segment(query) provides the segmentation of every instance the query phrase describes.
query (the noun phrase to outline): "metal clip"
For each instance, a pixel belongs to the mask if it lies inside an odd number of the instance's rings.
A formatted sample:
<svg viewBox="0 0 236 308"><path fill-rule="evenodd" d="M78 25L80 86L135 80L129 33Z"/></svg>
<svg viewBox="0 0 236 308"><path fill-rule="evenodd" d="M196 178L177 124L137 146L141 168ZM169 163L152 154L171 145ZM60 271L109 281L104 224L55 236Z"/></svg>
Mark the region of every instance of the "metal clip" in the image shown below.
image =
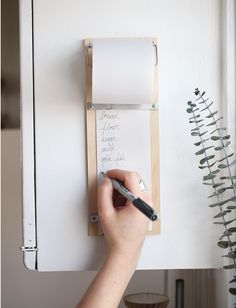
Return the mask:
<svg viewBox="0 0 236 308"><path fill-rule="evenodd" d="M155 50L155 54L156 58L155 66L157 66L158 62L158 57L157 46L153 40L153 46Z"/></svg>

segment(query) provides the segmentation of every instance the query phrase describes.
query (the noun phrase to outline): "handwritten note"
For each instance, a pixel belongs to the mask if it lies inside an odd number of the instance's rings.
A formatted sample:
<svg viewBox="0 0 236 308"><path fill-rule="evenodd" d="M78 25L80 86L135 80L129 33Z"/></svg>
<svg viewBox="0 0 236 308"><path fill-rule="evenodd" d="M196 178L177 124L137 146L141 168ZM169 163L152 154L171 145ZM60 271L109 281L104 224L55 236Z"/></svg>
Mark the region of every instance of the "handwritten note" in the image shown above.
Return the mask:
<svg viewBox="0 0 236 308"><path fill-rule="evenodd" d="M140 174L150 192L151 192L151 160L150 127L150 111L126 110L102 110L96 112L97 149L97 170L98 174L114 168L131 170L136 171Z"/></svg>

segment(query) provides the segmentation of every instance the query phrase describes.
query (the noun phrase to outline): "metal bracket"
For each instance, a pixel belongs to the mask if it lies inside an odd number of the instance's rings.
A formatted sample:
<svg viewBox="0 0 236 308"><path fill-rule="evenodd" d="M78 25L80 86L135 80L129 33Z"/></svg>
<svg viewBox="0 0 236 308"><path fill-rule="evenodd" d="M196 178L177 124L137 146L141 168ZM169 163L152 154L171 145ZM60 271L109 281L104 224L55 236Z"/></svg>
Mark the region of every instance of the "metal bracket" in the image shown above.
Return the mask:
<svg viewBox="0 0 236 308"><path fill-rule="evenodd" d="M159 108L159 104L158 103L144 104L95 104L91 102L87 104L87 108L90 110L155 110Z"/></svg>
<svg viewBox="0 0 236 308"><path fill-rule="evenodd" d="M38 251L38 248L36 247L29 247L21 246L20 248L22 252L27 252Z"/></svg>

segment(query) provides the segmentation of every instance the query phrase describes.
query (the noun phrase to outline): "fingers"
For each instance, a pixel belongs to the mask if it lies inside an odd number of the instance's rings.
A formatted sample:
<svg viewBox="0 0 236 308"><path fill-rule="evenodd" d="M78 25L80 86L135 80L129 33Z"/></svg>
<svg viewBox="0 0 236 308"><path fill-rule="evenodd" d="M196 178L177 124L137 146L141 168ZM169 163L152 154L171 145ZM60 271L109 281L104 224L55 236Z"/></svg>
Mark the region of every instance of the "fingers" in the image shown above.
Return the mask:
<svg viewBox="0 0 236 308"><path fill-rule="evenodd" d="M99 187L98 192L98 208L99 216L102 218L106 217L110 217L114 214L115 210L113 204L112 198L113 188L111 180L107 177L105 177L102 183Z"/></svg>
<svg viewBox="0 0 236 308"><path fill-rule="evenodd" d="M107 176L110 178L116 179L125 184L123 185L135 195L140 197L141 189L139 185L140 177L137 172L132 172L124 170L116 169L111 170L107 171Z"/></svg>

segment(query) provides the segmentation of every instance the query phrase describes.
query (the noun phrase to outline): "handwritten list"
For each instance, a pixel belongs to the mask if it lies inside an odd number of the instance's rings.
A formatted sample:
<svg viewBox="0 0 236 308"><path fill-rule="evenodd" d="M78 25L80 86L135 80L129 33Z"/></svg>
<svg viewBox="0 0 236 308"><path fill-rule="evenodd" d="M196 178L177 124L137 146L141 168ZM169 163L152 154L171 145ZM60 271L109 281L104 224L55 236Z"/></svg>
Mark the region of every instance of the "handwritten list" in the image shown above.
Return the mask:
<svg viewBox="0 0 236 308"><path fill-rule="evenodd" d="M150 121L150 111L128 110L103 110L99 111L96 111L96 121L97 143L97 168L98 176L101 172L105 172L110 169L124 169L136 171L141 175L149 191L151 191L151 166Z"/></svg>

